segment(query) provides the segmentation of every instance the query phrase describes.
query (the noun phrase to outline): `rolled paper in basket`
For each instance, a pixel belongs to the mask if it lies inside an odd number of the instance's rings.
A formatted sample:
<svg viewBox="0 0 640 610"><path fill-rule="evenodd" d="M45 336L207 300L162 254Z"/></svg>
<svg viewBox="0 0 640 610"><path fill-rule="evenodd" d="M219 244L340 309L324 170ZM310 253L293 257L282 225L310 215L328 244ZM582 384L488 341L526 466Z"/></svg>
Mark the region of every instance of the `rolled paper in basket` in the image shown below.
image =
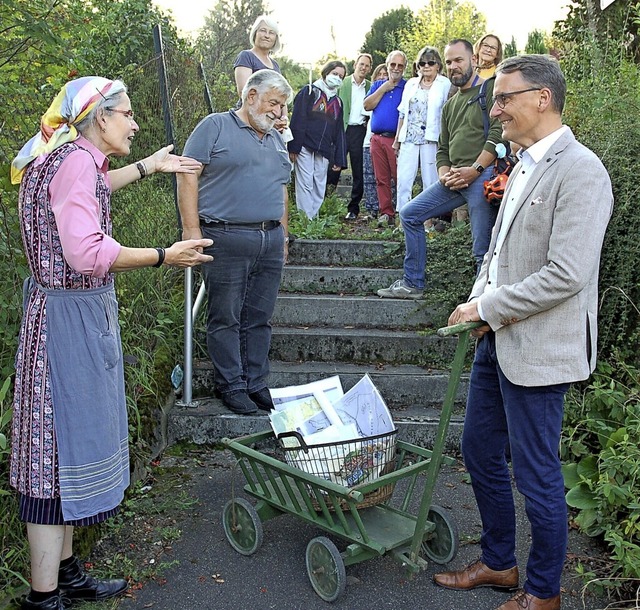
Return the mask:
<svg viewBox="0 0 640 610"><path fill-rule="evenodd" d="M314 396L320 405L323 411L331 423L336 426L343 426L344 424L340 418L340 417L335 409L324 393L325 392L318 391L314 392Z"/></svg>

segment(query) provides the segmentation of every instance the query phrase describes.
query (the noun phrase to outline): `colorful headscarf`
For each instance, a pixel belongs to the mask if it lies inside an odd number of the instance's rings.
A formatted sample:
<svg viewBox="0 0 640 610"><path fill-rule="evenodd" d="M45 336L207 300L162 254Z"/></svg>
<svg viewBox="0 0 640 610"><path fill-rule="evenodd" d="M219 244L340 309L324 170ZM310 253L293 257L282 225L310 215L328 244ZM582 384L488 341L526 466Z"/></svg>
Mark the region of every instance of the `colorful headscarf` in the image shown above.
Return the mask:
<svg viewBox="0 0 640 610"><path fill-rule="evenodd" d="M74 125L83 120L91 111L107 94L112 95L127 90L121 81L113 81L102 77L90 76L76 79L65 84L41 119L40 132L30 139L22 148L11 164L11 180L13 184L19 184L27 165L37 158L45 156L64 144L76 140L79 134Z"/></svg>

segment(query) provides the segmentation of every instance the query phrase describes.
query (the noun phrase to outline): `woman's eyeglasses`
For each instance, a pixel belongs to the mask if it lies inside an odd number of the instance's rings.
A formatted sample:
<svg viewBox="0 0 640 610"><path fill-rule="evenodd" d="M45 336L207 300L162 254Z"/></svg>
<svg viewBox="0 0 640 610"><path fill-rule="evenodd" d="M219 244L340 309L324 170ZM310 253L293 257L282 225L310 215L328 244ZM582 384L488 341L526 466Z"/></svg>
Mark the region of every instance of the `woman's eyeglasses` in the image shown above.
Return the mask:
<svg viewBox="0 0 640 610"><path fill-rule="evenodd" d="M481 46L483 48L491 50L496 52L498 51L498 47L486 43L482 43Z"/></svg>
<svg viewBox="0 0 640 610"><path fill-rule="evenodd" d="M430 60L426 61L419 61L417 65L421 68L428 66L432 67L436 65L437 65L438 62L434 60Z"/></svg>
<svg viewBox="0 0 640 610"><path fill-rule="evenodd" d="M134 120L134 111L130 109L128 110L123 110L112 108L107 108L105 109L112 112L116 112L121 114L128 118L130 121Z"/></svg>

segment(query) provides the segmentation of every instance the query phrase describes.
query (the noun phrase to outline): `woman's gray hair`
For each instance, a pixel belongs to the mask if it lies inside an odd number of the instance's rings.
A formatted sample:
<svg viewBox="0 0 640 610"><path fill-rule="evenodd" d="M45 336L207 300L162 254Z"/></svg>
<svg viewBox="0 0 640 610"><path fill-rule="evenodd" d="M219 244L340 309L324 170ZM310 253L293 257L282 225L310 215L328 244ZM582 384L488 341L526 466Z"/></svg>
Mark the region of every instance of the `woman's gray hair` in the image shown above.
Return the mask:
<svg viewBox="0 0 640 610"><path fill-rule="evenodd" d="M496 75L501 73L510 74L516 72L520 72L524 80L529 84L535 87L548 88L551 92L551 106L558 114L562 114L565 102L566 92L566 81L557 60L549 55L525 54L504 59L496 68Z"/></svg>
<svg viewBox="0 0 640 610"><path fill-rule="evenodd" d="M85 131L95 124L100 110L104 109L108 110L116 106L122 96L127 93L127 87L121 80L114 80L109 92L100 99L98 103L94 106L87 116L83 118L80 122L73 124L80 134L84 134Z"/></svg>
<svg viewBox="0 0 640 610"><path fill-rule="evenodd" d="M273 70L267 69L263 69L255 72L249 77L242 91L242 102L245 102L251 89L256 90L257 94L261 95L269 91L274 90L281 94L286 96L287 103L290 102L293 96L293 90L285 78L279 73Z"/></svg>
<svg viewBox="0 0 640 610"><path fill-rule="evenodd" d="M274 19L267 15L261 15L256 20L252 26L249 35L250 44L254 46L257 31L262 23L263 23L269 28L276 32L276 40L271 52L276 54L282 47L280 37L279 25Z"/></svg>

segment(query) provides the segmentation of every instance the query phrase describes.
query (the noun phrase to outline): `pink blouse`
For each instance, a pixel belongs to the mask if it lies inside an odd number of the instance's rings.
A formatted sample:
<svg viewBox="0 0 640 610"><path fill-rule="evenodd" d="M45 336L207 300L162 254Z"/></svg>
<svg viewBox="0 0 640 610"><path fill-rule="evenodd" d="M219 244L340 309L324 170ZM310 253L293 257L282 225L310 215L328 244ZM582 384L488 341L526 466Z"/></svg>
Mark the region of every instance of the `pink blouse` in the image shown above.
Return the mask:
<svg viewBox="0 0 640 610"><path fill-rule="evenodd" d="M121 246L118 242L101 230L99 205L96 196L96 177L98 171L104 175L105 182L110 188L107 157L92 144L81 136L74 142L85 150L77 150L69 154L56 173L50 184L49 192L51 207L55 217L64 256L68 264L77 272L94 277L102 277L106 276L120 252Z"/></svg>

